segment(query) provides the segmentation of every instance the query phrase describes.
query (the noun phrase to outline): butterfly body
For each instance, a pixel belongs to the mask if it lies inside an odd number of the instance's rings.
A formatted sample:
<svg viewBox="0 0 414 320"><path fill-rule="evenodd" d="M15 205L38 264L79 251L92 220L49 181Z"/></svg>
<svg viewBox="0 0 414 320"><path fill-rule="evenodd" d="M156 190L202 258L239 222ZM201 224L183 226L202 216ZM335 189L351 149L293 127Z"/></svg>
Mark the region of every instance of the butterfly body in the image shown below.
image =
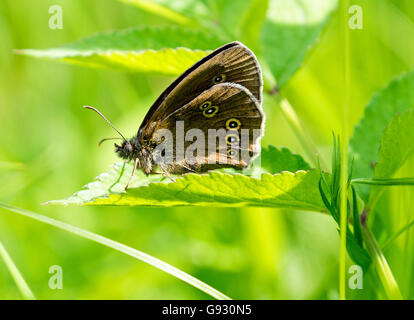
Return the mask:
<svg viewBox="0 0 414 320"><path fill-rule="evenodd" d="M261 107L263 82L260 66L255 56L249 49L239 42L231 42L216 50L192 66L179 77L162 93L149 110L140 127L136 136L128 140L124 140L122 145L115 144L116 152L122 159L135 162L134 168L142 169L146 174L156 173L158 169L167 174L180 174L188 172L203 172L217 168L230 167L240 169L247 166L252 158L257 155L260 148L260 139L263 135L264 125L264 114ZM169 131L174 149L170 163L162 160L166 153L158 148L165 142L165 135L162 139L157 133L164 130ZM194 132L193 136L205 135L205 140L191 160L185 151L180 155L177 149L180 143L184 150L194 147L194 141L187 135ZM220 135L210 141L206 137L211 135L212 130L222 133L225 142L223 146L210 149L211 141L221 140ZM243 132L249 136L243 145ZM250 155L247 160L242 158L242 153Z"/></svg>
<svg viewBox="0 0 414 320"><path fill-rule="evenodd" d="M142 146L137 135L129 140L124 141L121 146L116 144L115 145L115 151L119 157L127 161L137 161L137 167L143 170L147 175L153 172L154 162L152 156L152 150L154 149L149 146Z"/></svg>

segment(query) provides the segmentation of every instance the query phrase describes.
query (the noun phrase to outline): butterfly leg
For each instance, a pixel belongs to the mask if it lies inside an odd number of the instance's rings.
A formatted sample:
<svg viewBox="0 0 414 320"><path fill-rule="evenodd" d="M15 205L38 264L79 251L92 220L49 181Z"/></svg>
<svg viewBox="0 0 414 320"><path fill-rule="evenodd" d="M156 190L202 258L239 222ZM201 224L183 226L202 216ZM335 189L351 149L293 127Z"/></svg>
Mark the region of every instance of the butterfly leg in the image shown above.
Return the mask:
<svg viewBox="0 0 414 320"><path fill-rule="evenodd" d="M127 190L129 185L131 181L133 176L134 176L139 160L138 158L135 158L134 162L134 166L132 172L132 173L126 186L125 187L125 191Z"/></svg>
<svg viewBox="0 0 414 320"><path fill-rule="evenodd" d="M197 172L188 166L182 163L180 164L178 164L178 165L187 170L193 172Z"/></svg>
<svg viewBox="0 0 414 320"><path fill-rule="evenodd" d="M173 182L177 182L176 181L174 178L173 179L166 169L161 166L160 165L161 173L162 175L167 178Z"/></svg>
<svg viewBox="0 0 414 320"><path fill-rule="evenodd" d="M112 189L117 183L119 183L123 175L125 169L126 163L126 161L124 161L123 166L122 166L120 174L118 178L108 189L108 190L111 194L113 192Z"/></svg>

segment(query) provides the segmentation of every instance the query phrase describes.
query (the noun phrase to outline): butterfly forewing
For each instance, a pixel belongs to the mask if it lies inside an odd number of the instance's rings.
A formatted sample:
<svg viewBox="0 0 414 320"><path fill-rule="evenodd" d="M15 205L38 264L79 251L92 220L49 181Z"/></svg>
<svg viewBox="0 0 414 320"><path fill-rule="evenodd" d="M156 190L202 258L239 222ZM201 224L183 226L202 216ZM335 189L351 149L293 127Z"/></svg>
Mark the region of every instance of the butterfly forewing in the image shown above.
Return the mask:
<svg viewBox="0 0 414 320"><path fill-rule="evenodd" d="M261 104L262 96L262 76L259 64L255 56L250 49L238 42L232 42L216 50L198 62L185 72L164 91L151 108L144 120L139 131L139 138L143 144L153 138L154 131L159 127L160 122L199 96L206 90L218 84L229 83L239 84L248 90L259 105Z"/></svg>

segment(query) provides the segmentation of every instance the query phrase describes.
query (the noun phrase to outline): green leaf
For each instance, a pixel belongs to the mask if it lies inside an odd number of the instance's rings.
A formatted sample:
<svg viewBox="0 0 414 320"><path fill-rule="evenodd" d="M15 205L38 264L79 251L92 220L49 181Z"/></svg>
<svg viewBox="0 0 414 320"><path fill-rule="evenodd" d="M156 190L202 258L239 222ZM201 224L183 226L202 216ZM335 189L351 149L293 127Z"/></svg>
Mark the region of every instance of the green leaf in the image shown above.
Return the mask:
<svg viewBox="0 0 414 320"><path fill-rule="evenodd" d="M270 0L269 7L263 29L262 39L263 47L263 54L270 69L277 82L278 87L282 87L293 75L302 64L310 48L315 42L326 24L331 13L337 4L337 0L294 0L288 1Z"/></svg>
<svg viewBox="0 0 414 320"><path fill-rule="evenodd" d="M326 212L317 189L319 174L315 169L310 171L284 172L276 175L264 174L258 179L238 174L233 175L219 172L211 172L207 174L188 174L177 178L175 183L167 182L152 183L136 188L130 188L127 192L118 194L107 194L107 190L101 187L108 187L108 184L100 182L103 177L98 177L98 181L88 185L86 190L81 191L64 200L51 201L51 203L67 205L72 204L113 205L170 207L171 206L206 206L235 207L250 206L267 207L290 208L304 210ZM100 195L98 190L103 191ZM143 174L139 174L139 179ZM116 175L111 177L116 178Z"/></svg>
<svg viewBox="0 0 414 320"><path fill-rule="evenodd" d="M260 11L256 10L259 4L256 2L265 2L262 0L236 0L238 1L230 0L209 0L208 2L211 14L210 19L213 23L205 25L207 27L216 24L220 30L221 30L229 37L235 39L241 39L243 28L246 29L246 24L250 22L250 27L254 28L254 24L260 20ZM256 38L258 38L258 33L256 33ZM256 31L260 31L257 27Z"/></svg>
<svg viewBox="0 0 414 320"><path fill-rule="evenodd" d="M366 271L371 263L371 259L369 254L368 253L363 247L359 245L356 239L352 233L348 230L347 229L346 237L347 239L346 244L347 250L352 260L363 268L364 271Z"/></svg>
<svg viewBox="0 0 414 320"><path fill-rule="evenodd" d="M388 126L384 131L381 139L378 158L378 162L374 170L374 179L383 179L392 178L394 175L414 152L414 109L400 114L399 114L393 118ZM376 185L371 188L370 199L375 198L382 189Z"/></svg>
<svg viewBox="0 0 414 320"><path fill-rule="evenodd" d="M261 165L263 169L270 173L278 173L283 171L287 171L294 172L301 170L309 170L310 166L300 155L294 154L287 148L283 148L279 149L273 146L269 146L263 150L261 160Z"/></svg>
<svg viewBox="0 0 414 320"><path fill-rule="evenodd" d="M156 27L142 26L119 31L97 34L92 36L61 47L42 50L29 49L17 50L16 53L39 58L55 59L59 61L69 62L91 67L103 67L151 74L172 75L179 75L197 61L206 55L212 50L225 43L215 36L199 30L176 27Z"/></svg>
<svg viewBox="0 0 414 320"><path fill-rule="evenodd" d="M242 20L240 35L241 38L244 43L258 55L261 48L260 47L260 36L261 32L266 16L269 4L269 0L253 0L250 6L247 11L247 13Z"/></svg>
<svg viewBox="0 0 414 320"><path fill-rule="evenodd" d="M123 163L119 162L109 171L98 176L95 181L88 184L85 189L78 192L66 199L51 201L47 203L70 205L68 204L148 206L211 206L232 207L251 206L289 208L313 211L327 212L318 191L318 185L320 174L318 170L300 171L294 173L286 171L274 175L267 173L262 174L260 179L238 173L232 174L221 172L211 172L204 174L189 174L176 177L176 182L172 182L159 175L146 176L141 171L137 172L131 183L131 188L123 193L123 189L131 175L132 167L129 163L120 181L112 188L113 194L108 192L109 187L118 179ZM306 163L297 159L299 157L286 151L279 151L269 147L269 152L262 152L268 157L267 153L276 155L283 153L288 167L293 168L307 167ZM280 163L273 168L282 168ZM282 160L276 158L275 163Z"/></svg>
<svg viewBox="0 0 414 320"><path fill-rule="evenodd" d="M369 178L374 176L374 166L378 160L378 152L380 144L382 132L396 114L407 110L414 107L414 72L410 72L393 80L388 86L377 93L374 96L367 106L363 117L360 122L356 126L352 137L350 141L350 157L354 159L353 177L357 178ZM364 200L368 200L369 190L369 186L357 186L358 193Z"/></svg>

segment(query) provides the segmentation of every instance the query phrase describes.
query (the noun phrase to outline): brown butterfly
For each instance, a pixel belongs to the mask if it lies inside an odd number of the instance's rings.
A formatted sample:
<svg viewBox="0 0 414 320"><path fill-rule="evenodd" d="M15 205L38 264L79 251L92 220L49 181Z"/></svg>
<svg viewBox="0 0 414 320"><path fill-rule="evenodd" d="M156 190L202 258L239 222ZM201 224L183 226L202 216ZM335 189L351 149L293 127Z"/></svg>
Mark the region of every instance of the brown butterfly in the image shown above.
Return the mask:
<svg viewBox="0 0 414 320"><path fill-rule="evenodd" d="M232 167L238 169L246 168L252 159L260 152L260 142L264 128L264 114L261 106L263 84L261 68L253 52L239 42L231 42L217 49L196 63L176 79L158 98L145 116L136 136L128 140L95 108L84 106L97 112L119 133L124 141L121 145L115 144L115 152L126 161L134 161L133 176L137 167L147 174L158 173L155 168L159 167L161 173L170 178L170 174L181 174L189 172L203 172L217 168ZM198 148L194 147L195 142L188 138L188 133L197 133ZM170 132L169 138L158 133ZM172 152L167 152L166 146L172 146ZM182 148L180 153L177 148L180 143ZM204 134L204 141L199 137ZM211 138L212 132L217 135ZM169 161L165 161L167 153Z"/></svg>

